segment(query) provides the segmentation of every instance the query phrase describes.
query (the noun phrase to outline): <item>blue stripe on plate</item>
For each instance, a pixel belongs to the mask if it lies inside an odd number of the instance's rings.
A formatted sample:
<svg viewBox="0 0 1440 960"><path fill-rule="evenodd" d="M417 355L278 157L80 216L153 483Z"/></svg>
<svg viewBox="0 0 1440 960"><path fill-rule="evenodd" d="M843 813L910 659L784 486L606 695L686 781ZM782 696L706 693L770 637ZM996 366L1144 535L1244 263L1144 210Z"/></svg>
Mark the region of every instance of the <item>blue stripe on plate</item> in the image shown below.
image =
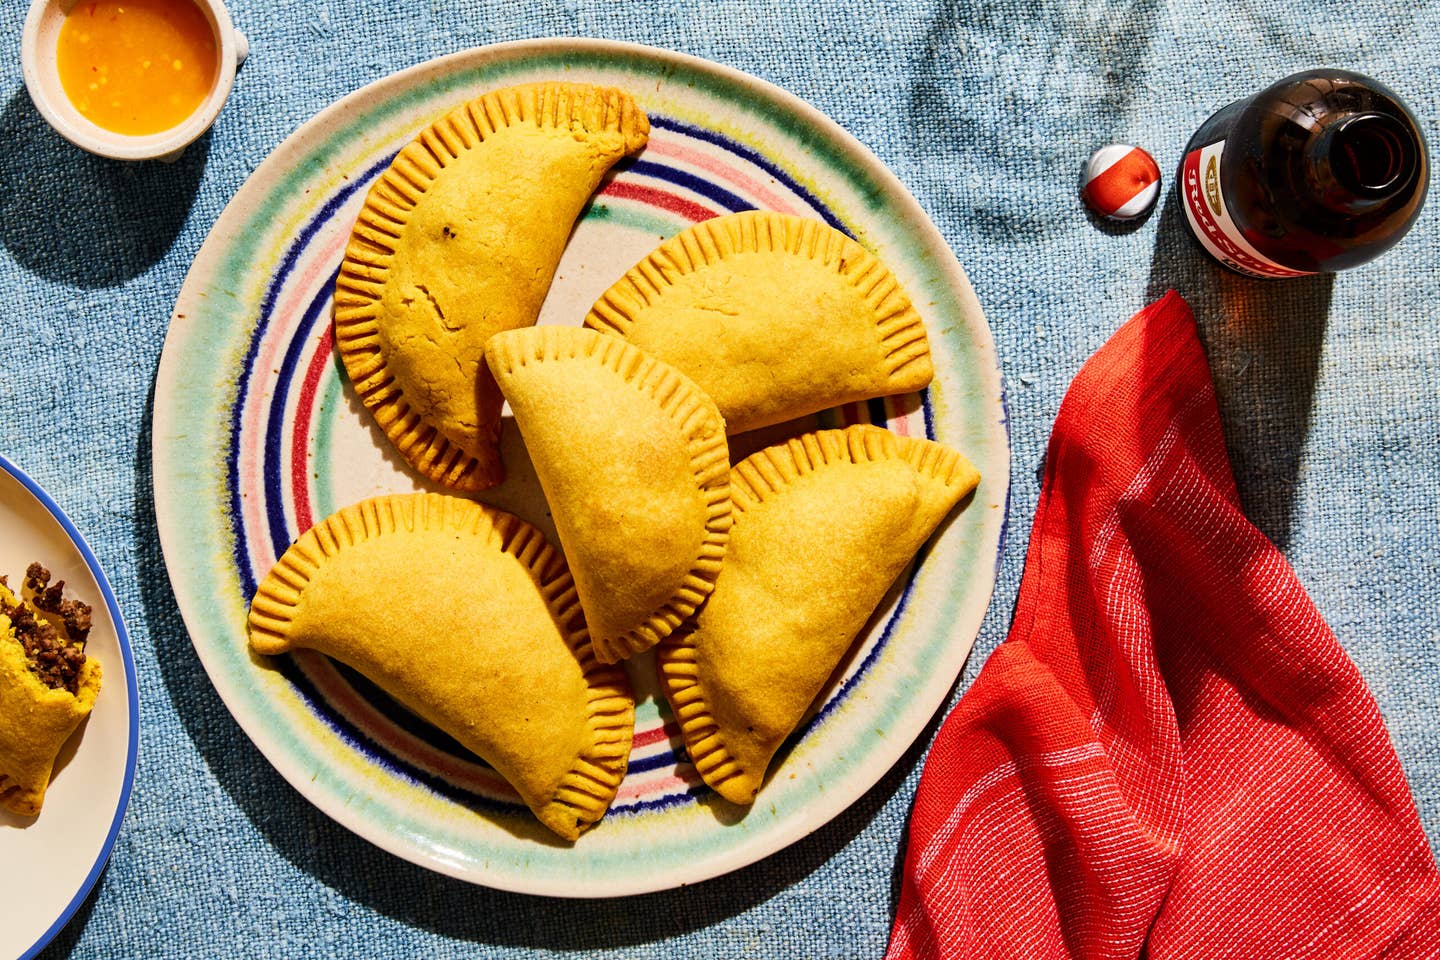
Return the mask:
<svg viewBox="0 0 1440 960"><path fill-rule="evenodd" d="M234 403L231 407L230 444L226 462L230 492L230 509L234 539L233 558L240 577L244 596L253 596L257 585L248 561L248 545L243 529L241 507L241 492L238 484L241 422L252 371L259 348L274 312L279 293L292 272L301 254L322 227L332 219L336 211L358 190L367 184L389 166L393 155L376 163L357 180L348 184L332 197L302 229L287 251L266 292L239 375Z"/></svg>
<svg viewBox="0 0 1440 960"><path fill-rule="evenodd" d="M777 165L756 151L717 132L695 126L664 116L651 117L652 127L674 131L686 136L717 146L743 158L763 170L801 198L821 216L827 224L854 239L854 234L812 193Z"/></svg>

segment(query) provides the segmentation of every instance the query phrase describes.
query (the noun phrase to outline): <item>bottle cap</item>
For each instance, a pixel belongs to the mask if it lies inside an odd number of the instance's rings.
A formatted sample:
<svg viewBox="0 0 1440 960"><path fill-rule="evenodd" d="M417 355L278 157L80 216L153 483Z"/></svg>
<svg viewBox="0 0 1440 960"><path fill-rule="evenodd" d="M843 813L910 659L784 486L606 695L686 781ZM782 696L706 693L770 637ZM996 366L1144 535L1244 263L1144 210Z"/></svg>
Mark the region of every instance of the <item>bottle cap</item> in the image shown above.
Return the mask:
<svg viewBox="0 0 1440 960"><path fill-rule="evenodd" d="M1081 191L1082 199L1097 215L1119 221L1133 220L1143 216L1153 208L1159 195L1161 176L1159 168L1152 156L1141 148L1126 144L1109 144L1095 151L1085 165Z"/></svg>

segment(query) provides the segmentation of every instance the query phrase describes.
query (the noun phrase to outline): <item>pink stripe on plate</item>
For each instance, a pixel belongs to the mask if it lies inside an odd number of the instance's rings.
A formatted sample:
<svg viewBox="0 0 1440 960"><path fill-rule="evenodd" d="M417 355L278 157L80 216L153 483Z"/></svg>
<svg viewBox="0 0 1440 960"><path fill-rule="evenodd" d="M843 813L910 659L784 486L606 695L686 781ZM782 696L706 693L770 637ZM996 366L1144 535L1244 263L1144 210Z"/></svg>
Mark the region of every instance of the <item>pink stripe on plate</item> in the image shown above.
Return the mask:
<svg viewBox="0 0 1440 960"><path fill-rule="evenodd" d="M897 407L897 397L886 397L881 399L884 407L886 423L884 425L892 429L898 435L904 437L910 436L909 421L909 416L900 416Z"/></svg>
<svg viewBox="0 0 1440 960"><path fill-rule="evenodd" d="M795 208L781 196L742 172L708 155L667 138L651 138L645 152L680 161L700 169L729 182L750 194L760 207L784 214L797 215Z"/></svg>
<svg viewBox="0 0 1440 960"><path fill-rule="evenodd" d="M281 355L293 332L293 322L299 318L322 280L339 261L348 238L348 230L331 231L327 242L319 252L307 251L304 271L288 283L270 318L270 324L251 368L251 392L247 398L241 426L238 489L250 495L241 497L242 523L246 530L263 531L266 527L262 460L268 407L272 397L262 387L270 382L266 372L279 369ZM251 536L252 558L258 570L268 570L277 559L271 552L269 536ZM296 428L309 433L309 424L296 424ZM289 469L282 469L282 477L289 477Z"/></svg>
<svg viewBox="0 0 1440 960"><path fill-rule="evenodd" d="M652 780L636 780L628 777L622 783L613 802L631 801L656 797L667 794L682 792L702 783L697 774L688 779L673 774Z"/></svg>

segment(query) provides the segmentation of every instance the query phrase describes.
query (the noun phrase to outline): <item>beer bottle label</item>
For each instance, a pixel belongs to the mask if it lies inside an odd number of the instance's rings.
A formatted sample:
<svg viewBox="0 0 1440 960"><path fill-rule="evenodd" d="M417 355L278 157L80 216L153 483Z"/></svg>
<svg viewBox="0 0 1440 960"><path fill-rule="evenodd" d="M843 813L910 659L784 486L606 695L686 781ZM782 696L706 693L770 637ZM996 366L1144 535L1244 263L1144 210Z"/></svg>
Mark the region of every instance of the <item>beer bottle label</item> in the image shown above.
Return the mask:
<svg viewBox="0 0 1440 960"><path fill-rule="evenodd" d="M1286 267L1266 257L1247 241L1229 215L1222 192L1219 171L1225 142L1223 139L1188 152L1183 165L1183 184L1184 206L1192 231L1206 249L1226 266L1245 275L1261 278L1284 278L1311 275L1310 271L1301 271Z"/></svg>

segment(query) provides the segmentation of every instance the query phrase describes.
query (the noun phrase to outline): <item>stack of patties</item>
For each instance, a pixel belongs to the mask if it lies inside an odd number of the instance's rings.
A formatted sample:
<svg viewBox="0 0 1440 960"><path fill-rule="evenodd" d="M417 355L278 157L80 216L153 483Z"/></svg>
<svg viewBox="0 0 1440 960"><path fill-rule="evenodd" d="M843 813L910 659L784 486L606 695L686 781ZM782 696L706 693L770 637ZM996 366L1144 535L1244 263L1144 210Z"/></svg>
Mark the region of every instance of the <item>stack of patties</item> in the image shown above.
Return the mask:
<svg viewBox="0 0 1440 960"><path fill-rule="evenodd" d="M461 106L421 133L374 186L356 225L336 289L336 346L362 400L406 459L423 475L462 494L500 482L498 421L507 400L555 525L559 553L531 526L503 511L444 494L382 497L344 509L301 537L260 586L251 611L251 644L261 654L308 646L347 662L495 767L550 829L570 840L604 813L625 773L633 726L633 698L620 662L655 646L663 686L700 775L728 800L751 803L779 746L792 733L896 578L944 517L979 481L973 467L957 451L869 426L805 433L730 465L727 436L855 401L922 390L933 376L924 324L891 272L853 239L816 221L761 211L722 217L696 225L660 245L602 296L579 327L533 326L574 221L611 163L644 147L649 122L627 94L566 82L499 90ZM399 598L378 585L399 580L407 589Z"/></svg>

